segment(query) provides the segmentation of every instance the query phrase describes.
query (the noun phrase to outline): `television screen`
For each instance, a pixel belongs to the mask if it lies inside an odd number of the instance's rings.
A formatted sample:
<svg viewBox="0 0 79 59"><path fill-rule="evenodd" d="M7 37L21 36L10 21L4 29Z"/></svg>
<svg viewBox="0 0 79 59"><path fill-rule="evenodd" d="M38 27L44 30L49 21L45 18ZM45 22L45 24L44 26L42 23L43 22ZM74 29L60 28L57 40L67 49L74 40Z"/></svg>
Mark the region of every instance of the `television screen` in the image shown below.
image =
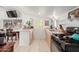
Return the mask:
<svg viewBox="0 0 79 59"><path fill-rule="evenodd" d="M8 17L17 17L17 15L16 10L10 10L12 11L8 11L6 12Z"/></svg>

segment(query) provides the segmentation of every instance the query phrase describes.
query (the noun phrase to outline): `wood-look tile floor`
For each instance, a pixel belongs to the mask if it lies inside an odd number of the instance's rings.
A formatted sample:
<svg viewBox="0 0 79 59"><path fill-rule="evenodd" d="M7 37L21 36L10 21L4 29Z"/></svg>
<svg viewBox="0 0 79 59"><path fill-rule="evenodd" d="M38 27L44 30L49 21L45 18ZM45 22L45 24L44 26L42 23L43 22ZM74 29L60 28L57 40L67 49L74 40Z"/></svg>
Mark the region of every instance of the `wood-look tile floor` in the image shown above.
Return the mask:
<svg viewBox="0 0 79 59"><path fill-rule="evenodd" d="M47 43L45 38L46 36L45 32L44 31L40 32L42 31L38 32L40 31L35 31L33 34L33 40L31 44L32 45L26 46L19 46L19 41L17 41L14 47L14 52L50 52L51 49L50 48L48 45L48 43ZM54 43L52 41L52 52L58 52L57 48L56 48ZM40 33L42 34L39 34Z"/></svg>
<svg viewBox="0 0 79 59"><path fill-rule="evenodd" d="M45 34L45 30L42 30L38 29L40 30L37 29L33 31L33 40L31 44L32 45L27 46L29 47L23 46L19 46L18 43L19 45L19 41L17 41L14 48L14 52L49 52L50 50L50 48L49 48L47 43L45 39L44 40Z"/></svg>
<svg viewBox="0 0 79 59"><path fill-rule="evenodd" d="M43 40L39 39L41 40L37 39L38 40L35 39L32 43L32 44L27 47L23 46L18 46L18 42L16 43L14 48L14 52L49 52L50 50L45 40Z"/></svg>

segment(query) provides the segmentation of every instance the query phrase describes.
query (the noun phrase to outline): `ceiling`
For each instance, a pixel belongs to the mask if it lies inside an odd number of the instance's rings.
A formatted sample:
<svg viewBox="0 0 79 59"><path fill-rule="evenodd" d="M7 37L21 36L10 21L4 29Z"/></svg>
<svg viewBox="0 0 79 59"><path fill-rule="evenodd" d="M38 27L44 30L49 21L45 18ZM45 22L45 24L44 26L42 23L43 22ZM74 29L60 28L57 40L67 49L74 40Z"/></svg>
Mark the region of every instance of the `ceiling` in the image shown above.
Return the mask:
<svg viewBox="0 0 79 59"><path fill-rule="evenodd" d="M50 16L54 15L57 16L61 16L65 14L71 10L77 7L75 6L45 6L39 7L35 7L31 6L33 7L26 7L26 9L27 9L35 14L38 14L42 16Z"/></svg>
<svg viewBox="0 0 79 59"><path fill-rule="evenodd" d="M79 6L5 6L3 7L7 10L10 10L15 9L20 11L22 15L24 12L24 15L29 14L36 15L44 17L50 17L54 16L55 17L59 17L65 14L71 10Z"/></svg>

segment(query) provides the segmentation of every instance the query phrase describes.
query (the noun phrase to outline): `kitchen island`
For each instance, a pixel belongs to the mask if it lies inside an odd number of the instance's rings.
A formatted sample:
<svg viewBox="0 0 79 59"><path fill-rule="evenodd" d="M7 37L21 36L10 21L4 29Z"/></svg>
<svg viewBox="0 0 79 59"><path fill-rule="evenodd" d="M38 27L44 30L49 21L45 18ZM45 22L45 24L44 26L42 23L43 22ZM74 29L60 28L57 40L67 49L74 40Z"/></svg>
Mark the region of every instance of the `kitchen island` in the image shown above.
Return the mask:
<svg viewBox="0 0 79 59"><path fill-rule="evenodd" d="M19 40L16 42L14 50L15 51L19 52L17 51L23 51L25 47L26 49L30 44L31 46L31 44L33 40L33 29L27 29L25 30L20 30L19 33Z"/></svg>

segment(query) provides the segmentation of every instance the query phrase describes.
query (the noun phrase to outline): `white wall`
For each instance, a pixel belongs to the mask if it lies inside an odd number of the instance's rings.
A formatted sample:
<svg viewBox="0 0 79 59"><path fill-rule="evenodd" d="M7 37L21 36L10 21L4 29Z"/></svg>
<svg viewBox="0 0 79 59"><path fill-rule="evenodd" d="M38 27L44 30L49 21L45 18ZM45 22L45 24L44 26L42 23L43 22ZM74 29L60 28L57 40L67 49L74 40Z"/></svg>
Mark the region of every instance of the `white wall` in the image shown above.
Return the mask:
<svg viewBox="0 0 79 59"><path fill-rule="evenodd" d="M15 18L8 18L6 12L8 10L16 10L19 16L18 19L22 19L23 23L23 26L26 22L26 21L30 19L31 17L33 20L33 26L35 26L37 20L41 20L45 21L46 18L44 18L38 15L32 13L32 11L30 11L26 8L24 7L20 7L22 6L18 7L14 6L15 7L0 7L0 28L3 28L3 20L6 19L17 19Z"/></svg>
<svg viewBox="0 0 79 59"><path fill-rule="evenodd" d="M67 15L63 17L62 18L57 20L57 25L61 24L65 27L79 27L79 19L73 18L73 20L71 22L67 17Z"/></svg>
<svg viewBox="0 0 79 59"><path fill-rule="evenodd" d="M5 9L1 8L0 9L0 28L3 28L3 19L6 18L7 18L6 11Z"/></svg>

